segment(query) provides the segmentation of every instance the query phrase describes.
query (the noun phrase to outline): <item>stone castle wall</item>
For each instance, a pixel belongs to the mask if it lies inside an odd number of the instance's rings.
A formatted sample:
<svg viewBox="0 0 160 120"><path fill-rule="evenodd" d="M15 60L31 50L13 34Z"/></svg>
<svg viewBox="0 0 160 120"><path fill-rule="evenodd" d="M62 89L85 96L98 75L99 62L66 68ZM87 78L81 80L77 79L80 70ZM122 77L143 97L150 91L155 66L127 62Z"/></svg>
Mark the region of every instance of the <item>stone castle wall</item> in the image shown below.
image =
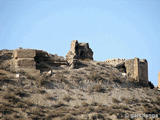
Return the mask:
<svg viewBox="0 0 160 120"><path fill-rule="evenodd" d="M55 67L62 65L67 65L67 61L62 57L55 55L48 54L47 52L41 50L27 49L16 49L15 51L14 49L13 56L13 62L16 70L17 69L28 69L26 68L33 69L37 69L43 71L49 70L52 69L52 66L57 66Z"/></svg>
<svg viewBox="0 0 160 120"><path fill-rule="evenodd" d="M108 59L104 62L106 62L114 66L116 66L120 64L123 64L126 60L125 59L121 59L117 58L118 59Z"/></svg>
<svg viewBox="0 0 160 120"><path fill-rule="evenodd" d="M16 49L15 51L14 49L13 55L15 67L17 69L22 68L26 69L25 68L35 69L36 68L36 64L34 58L36 55L36 51L31 49Z"/></svg>
<svg viewBox="0 0 160 120"><path fill-rule="evenodd" d="M26 69L26 68L38 70L43 71L47 71L53 68L53 67L57 67L63 65L70 65L70 66L74 65L73 68L75 67L78 62L76 61L83 60L93 60L93 52L91 48L89 48L89 44L87 43L80 43L76 40L75 40L73 41L72 41L70 50L69 51L66 56L66 59L62 57L55 55L53 55L41 50L27 49L18 49L14 50L13 55L13 62L16 69ZM129 60L123 59L111 59L106 61L106 63L110 64L118 69L119 69L120 72L125 73L126 73L128 77L132 78L137 81L143 84L147 84L148 82L148 64L146 60L141 60L137 58L133 59L127 59Z"/></svg>
<svg viewBox="0 0 160 120"><path fill-rule="evenodd" d="M141 60L137 58L133 58L135 59L124 60L126 59L114 59L105 61L107 62L107 63L112 65L117 68L122 72L126 72L129 77L132 78L140 83L144 85L148 84L148 64L146 60Z"/></svg>

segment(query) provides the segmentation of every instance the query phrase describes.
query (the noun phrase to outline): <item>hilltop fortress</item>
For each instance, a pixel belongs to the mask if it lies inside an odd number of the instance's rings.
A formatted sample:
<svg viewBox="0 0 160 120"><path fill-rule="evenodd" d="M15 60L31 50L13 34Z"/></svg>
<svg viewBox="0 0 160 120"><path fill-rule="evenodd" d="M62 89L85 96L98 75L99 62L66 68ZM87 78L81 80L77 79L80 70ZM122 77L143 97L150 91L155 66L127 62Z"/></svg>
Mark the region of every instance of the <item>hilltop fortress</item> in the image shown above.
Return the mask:
<svg viewBox="0 0 160 120"><path fill-rule="evenodd" d="M16 49L12 51L13 50L7 50L0 53L1 62L1 66L2 66L6 63L2 62L5 57L10 60L8 67L17 71L20 69L31 69L36 71L40 73L46 71L48 71L54 68L55 67L66 66L70 66L71 69L76 69L80 62L81 61L93 61L93 52L88 43L80 43L76 40L73 40L71 44L71 48L68 53L67 52L66 58L55 55L53 55L41 50L29 49ZM111 65L112 67L116 68L124 75L131 78L136 81L137 81L141 84L146 85L148 84L148 65L147 60L143 59L142 60L138 58L133 58L135 59L127 59L129 60L123 59L115 59L107 60L103 63Z"/></svg>

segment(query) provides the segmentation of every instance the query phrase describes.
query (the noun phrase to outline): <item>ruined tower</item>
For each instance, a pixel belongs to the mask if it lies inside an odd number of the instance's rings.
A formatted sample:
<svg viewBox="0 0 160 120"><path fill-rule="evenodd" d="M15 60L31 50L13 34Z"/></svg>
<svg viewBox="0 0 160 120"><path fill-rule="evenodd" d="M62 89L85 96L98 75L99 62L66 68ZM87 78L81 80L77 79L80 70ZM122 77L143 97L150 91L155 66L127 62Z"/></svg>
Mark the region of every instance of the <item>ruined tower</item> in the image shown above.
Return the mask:
<svg viewBox="0 0 160 120"><path fill-rule="evenodd" d="M107 62L107 63L112 65L118 69L119 69L120 72L128 74L127 75L127 76L133 79L141 84L145 86L146 85L148 84L148 63L146 59L143 59L135 58L133 59L127 59L129 60L121 59L114 59L105 61Z"/></svg>
<svg viewBox="0 0 160 120"><path fill-rule="evenodd" d="M134 59L126 60L125 65L127 74L132 78L139 82L140 83L144 85L147 85L148 83L148 65L147 60L143 59L135 58Z"/></svg>
<svg viewBox="0 0 160 120"><path fill-rule="evenodd" d="M81 60L93 60L93 52L91 48L90 48L88 43L80 43L76 40L73 40L71 44L71 47L69 51L66 56L66 59L70 65L74 60L78 59Z"/></svg>

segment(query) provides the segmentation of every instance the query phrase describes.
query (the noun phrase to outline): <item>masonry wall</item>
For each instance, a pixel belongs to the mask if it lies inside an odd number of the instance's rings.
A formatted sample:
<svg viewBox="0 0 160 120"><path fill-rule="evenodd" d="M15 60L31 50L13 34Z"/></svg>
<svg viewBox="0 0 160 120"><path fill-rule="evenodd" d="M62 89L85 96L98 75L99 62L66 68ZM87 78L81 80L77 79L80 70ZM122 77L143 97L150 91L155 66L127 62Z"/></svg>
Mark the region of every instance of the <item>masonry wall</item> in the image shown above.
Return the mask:
<svg viewBox="0 0 160 120"><path fill-rule="evenodd" d="M140 83L145 85L146 84L148 83L148 64L146 60L140 60L139 63L139 72L138 70L139 74L138 72L139 76L139 81Z"/></svg>
<svg viewBox="0 0 160 120"><path fill-rule="evenodd" d="M134 71L135 71L134 64L134 59L129 60L125 61L125 66L127 75L132 78L135 78Z"/></svg>
<svg viewBox="0 0 160 120"><path fill-rule="evenodd" d="M106 62L114 66L122 72L126 72L128 76L128 77L132 78L136 81L144 85L147 85L148 83L148 64L146 60L141 60L137 58L133 58L135 59L124 60L126 59L117 59L107 60Z"/></svg>
<svg viewBox="0 0 160 120"><path fill-rule="evenodd" d="M36 54L35 50L29 49L16 49L15 51L14 49L13 56L14 58L13 61L14 59L15 69L23 68L22 69L30 68L31 69L35 69L36 68L36 64L34 58Z"/></svg>
<svg viewBox="0 0 160 120"><path fill-rule="evenodd" d="M40 69L42 71L47 71L51 69L53 68L51 67L57 67L63 65L67 65L67 62L63 57L55 55L49 54L47 52L40 50L36 50L35 63L36 61L36 69Z"/></svg>

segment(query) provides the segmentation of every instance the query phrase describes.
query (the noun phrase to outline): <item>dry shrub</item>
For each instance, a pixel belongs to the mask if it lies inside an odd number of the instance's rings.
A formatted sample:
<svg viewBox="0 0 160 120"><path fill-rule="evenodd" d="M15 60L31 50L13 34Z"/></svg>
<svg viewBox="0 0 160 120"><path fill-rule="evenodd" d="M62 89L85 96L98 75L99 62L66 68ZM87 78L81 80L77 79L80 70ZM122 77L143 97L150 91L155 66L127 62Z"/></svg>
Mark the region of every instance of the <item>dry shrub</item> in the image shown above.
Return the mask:
<svg viewBox="0 0 160 120"><path fill-rule="evenodd" d="M87 76L88 78L88 80L98 82L104 80L100 74L101 73L99 73L96 71L91 71L89 75Z"/></svg>
<svg viewBox="0 0 160 120"><path fill-rule="evenodd" d="M69 114L66 114L63 118L62 116L62 120L76 120L76 119L73 115Z"/></svg>
<svg viewBox="0 0 160 120"><path fill-rule="evenodd" d="M115 98L112 98L112 102L117 104L121 102L117 99Z"/></svg>
<svg viewBox="0 0 160 120"><path fill-rule="evenodd" d="M55 74L55 78L61 82L63 82L65 78L65 77L62 72L56 72Z"/></svg>
<svg viewBox="0 0 160 120"><path fill-rule="evenodd" d="M16 95L19 95L17 96L24 98L22 97L27 97L31 96L24 91L18 91L17 90Z"/></svg>
<svg viewBox="0 0 160 120"><path fill-rule="evenodd" d="M40 95L41 94L43 94L48 93L44 90L39 90Z"/></svg>
<svg viewBox="0 0 160 120"><path fill-rule="evenodd" d="M62 107L66 106L63 102L59 101L56 105L52 105L56 108Z"/></svg>
<svg viewBox="0 0 160 120"><path fill-rule="evenodd" d="M91 114L90 118L88 119L95 120L105 120L104 116L102 114L98 113L98 115L96 112L95 114Z"/></svg>
<svg viewBox="0 0 160 120"><path fill-rule="evenodd" d="M139 103L139 100L134 98L127 98L123 97L122 96L121 101L123 101L127 104L135 104ZM141 100L141 102L142 102L142 101ZM144 101L143 100L143 102L144 102Z"/></svg>
<svg viewBox="0 0 160 120"><path fill-rule="evenodd" d="M80 104L84 107L90 106L89 105L89 104L85 102L83 102Z"/></svg>
<svg viewBox="0 0 160 120"><path fill-rule="evenodd" d="M113 80L117 80L117 77L112 71L109 76L109 79L115 81Z"/></svg>
<svg viewBox="0 0 160 120"><path fill-rule="evenodd" d="M64 101L69 102L74 99L70 96L69 95L65 95L63 98Z"/></svg>
<svg viewBox="0 0 160 120"><path fill-rule="evenodd" d="M91 92L100 92L104 93L106 90L100 85L95 85L88 91Z"/></svg>
<svg viewBox="0 0 160 120"><path fill-rule="evenodd" d="M9 102L13 102L11 103L15 104L21 101L17 96L16 98L16 95L12 93L6 93L3 98L9 101Z"/></svg>
<svg viewBox="0 0 160 120"><path fill-rule="evenodd" d="M55 87L55 86L52 81L46 80L41 80L40 82L40 86L42 86L46 88L47 89L54 89Z"/></svg>
<svg viewBox="0 0 160 120"><path fill-rule="evenodd" d="M54 97L47 97L48 100L52 101L56 101L57 99Z"/></svg>

